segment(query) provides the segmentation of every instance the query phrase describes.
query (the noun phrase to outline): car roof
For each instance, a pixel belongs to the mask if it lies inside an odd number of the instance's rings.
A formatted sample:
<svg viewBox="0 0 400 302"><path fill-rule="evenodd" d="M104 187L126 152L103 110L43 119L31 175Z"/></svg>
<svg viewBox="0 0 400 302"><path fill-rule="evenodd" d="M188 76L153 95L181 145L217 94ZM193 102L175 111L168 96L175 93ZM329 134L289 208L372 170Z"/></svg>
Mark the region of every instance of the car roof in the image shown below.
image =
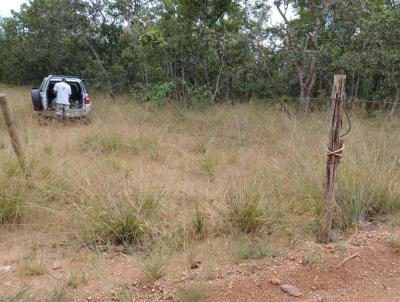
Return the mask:
<svg viewBox="0 0 400 302"><path fill-rule="evenodd" d="M78 80L82 80L79 76L63 75L49 75L48 77L52 79L63 79L63 78L67 79Z"/></svg>

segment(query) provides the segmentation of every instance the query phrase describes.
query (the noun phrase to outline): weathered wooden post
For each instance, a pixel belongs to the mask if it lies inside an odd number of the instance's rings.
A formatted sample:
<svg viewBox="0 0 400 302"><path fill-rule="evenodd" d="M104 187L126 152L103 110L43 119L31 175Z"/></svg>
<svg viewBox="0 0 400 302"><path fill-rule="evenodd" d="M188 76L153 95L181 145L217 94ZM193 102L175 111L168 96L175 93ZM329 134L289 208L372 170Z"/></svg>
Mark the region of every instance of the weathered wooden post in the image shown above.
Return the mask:
<svg viewBox="0 0 400 302"><path fill-rule="evenodd" d="M11 141L14 151L20 164L22 170L26 172L26 163L23 151L21 142L17 133L15 123L12 117L12 115L10 107L5 94L0 94L0 105L5 121L7 128Z"/></svg>
<svg viewBox="0 0 400 302"><path fill-rule="evenodd" d="M344 147L341 137L342 120L343 112L343 104L345 97L345 85L346 75L334 75L334 82L332 94L331 113L331 121L327 154L327 162L326 166L327 172L326 180L323 197L321 204L320 228L319 237L319 242L323 243L327 243L331 241L330 231L332 224L335 203L334 192L338 168Z"/></svg>

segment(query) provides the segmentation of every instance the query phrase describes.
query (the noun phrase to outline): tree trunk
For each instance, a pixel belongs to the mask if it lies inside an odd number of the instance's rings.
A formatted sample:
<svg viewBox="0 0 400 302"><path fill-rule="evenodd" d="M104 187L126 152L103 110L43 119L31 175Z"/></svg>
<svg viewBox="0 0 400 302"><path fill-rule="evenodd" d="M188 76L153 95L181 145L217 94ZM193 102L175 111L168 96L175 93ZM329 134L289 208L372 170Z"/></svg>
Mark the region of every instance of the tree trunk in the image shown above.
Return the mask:
<svg viewBox="0 0 400 302"><path fill-rule="evenodd" d="M357 99L358 95L360 81L360 77L361 76L357 75L357 79L355 89L354 96L353 94L354 99Z"/></svg>
<svg viewBox="0 0 400 302"><path fill-rule="evenodd" d="M85 42L88 46L96 60L99 65L100 68L106 79L107 84L109 87L109 91L111 98L115 101L114 87L113 86L110 79L107 71L104 66L103 62L100 57L100 56L92 44L86 39L84 39Z"/></svg>
<svg viewBox="0 0 400 302"><path fill-rule="evenodd" d="M398 87L396 87L396 94L395 99L393 103L389 114L389 118L392 119L394 115L396 109L400 96L400 88Z"/></svg>
<svg viewBox="0 0 400 302"><path fill-rule="evenodd" d="M308 108L307 103L308 103L307 98L306 87L303 85L301 85L300 98L300 114L303 118L308 112Z"/></svg>
<svg viewBox="0 0 400 302"><path fill-rule="evenodd" d="M304 118L307 114L311 112L311 106L312 92L314 87L315 81L315 77L316 77L315 73L314 73L310 75L309 74L307 79L305 80L302 79L300 82L301 89L300 92L300 116Z"/></svg>
<svg viewBox="0 0 400 302"><path fill-rule="evenodd" d="M219 71L216 81L216 83L215 87L214 92L211 99L211 103L214 103L217 95L219 91L219 85L222 72L223 66L224 65L221 65Z"/></svg>

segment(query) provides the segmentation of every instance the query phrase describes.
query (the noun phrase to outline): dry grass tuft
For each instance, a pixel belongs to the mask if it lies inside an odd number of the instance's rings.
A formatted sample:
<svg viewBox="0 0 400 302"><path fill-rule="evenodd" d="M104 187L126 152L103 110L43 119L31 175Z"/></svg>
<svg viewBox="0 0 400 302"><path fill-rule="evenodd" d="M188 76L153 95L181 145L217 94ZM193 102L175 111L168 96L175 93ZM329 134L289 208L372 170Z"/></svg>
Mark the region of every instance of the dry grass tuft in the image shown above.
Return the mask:
<svg viewBox="0 0 400 302"><path fill-rule="evenodd" d="M252 233L260 230L265 227L266 223L266 215L265 210L263 207L264 197L259 195L247 192L229 192L227 196L226 203L226 211L223 215L227 220L227 221L232 228L237 229L244 233Z"/></svg>
<svg viewBox="0 0 400 302"><path fill-rule="evenodd" d="M42 275L48 272L48 269L46 265L43 261L43 258L37 255L35 256L28 256L23 258L22 261L22 269L25 274L30 275Z"/></svg>
<svg viewBox="0 0 400 302"><path fill-rule="evenodd" d="M86 285L88 282L84 272L80 270L75 270L71 272L68 278L65 283L65 284L67 287L75 289L82 285Z"/></svg>
<svg viewBox="0 0 400 302"><path fill-rule="evenodd" d="M391 237L390 239L389 246L393 251L398 253L399 251L400 253L400 238L396 237Z"/></svg>
<svg viewBox="0 0 400 302"><path fill-rule="evenodd" d="M162 193L146 191L147 192L118 193L111 195L93 196L96 201L94 208L92 204L93 199L89 199L81 206L81 210L86 217L85 224L83 225L84 231L83 239L89 244L98 247L102 247L110 245L120 245L135 248L145 245L147 241L151 240L156 228L155 218L159 215L160 205L163 197ZM103 202L99 202L98 198L105 198Z"/></svg>
<svg viewBox="0 0 400 302"><path fill-rule="evenodd" d="M237 262L248 259L263 259L269 257L274 257L278 255L277 251L271 247L271 245L267 242L262 242L264 241L259 242L246 240L242 240L237 242L234 250L234 260Z"/></svg>
<svg viewBox="0 0 400 302"><path fill-rule="evenodd" d="M207 289L207 286L204 284L188 283L182 288L178 291L178 293L177 298L179 302L199 302L204 301Z"/></svg>
<svg viewBox="0 0 400 302"><path fill-rule="evenodd" d="M144 266L144 271L148 277L155 280L159 279L163 276L164 276L167 264L167 260L166 256L160 253L155 253L148 258Z"/></svg>

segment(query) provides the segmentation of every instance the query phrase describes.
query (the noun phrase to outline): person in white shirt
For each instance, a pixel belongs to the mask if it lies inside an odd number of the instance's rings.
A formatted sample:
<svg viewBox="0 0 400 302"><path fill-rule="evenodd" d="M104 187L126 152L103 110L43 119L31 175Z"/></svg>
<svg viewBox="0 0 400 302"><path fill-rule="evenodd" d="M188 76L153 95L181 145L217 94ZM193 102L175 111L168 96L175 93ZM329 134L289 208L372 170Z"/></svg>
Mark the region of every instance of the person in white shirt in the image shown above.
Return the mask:
<svg viewBox="0 0 400 302"><path fill-rule="evenodd" d="M70 85L66 82L66 79L62 79L62 81L55 84L54 89L53 89L56 94L56 114L60 116L65 117L67 113L70 106L70 101L69 101L71 93L71 89Z"/></svg>

